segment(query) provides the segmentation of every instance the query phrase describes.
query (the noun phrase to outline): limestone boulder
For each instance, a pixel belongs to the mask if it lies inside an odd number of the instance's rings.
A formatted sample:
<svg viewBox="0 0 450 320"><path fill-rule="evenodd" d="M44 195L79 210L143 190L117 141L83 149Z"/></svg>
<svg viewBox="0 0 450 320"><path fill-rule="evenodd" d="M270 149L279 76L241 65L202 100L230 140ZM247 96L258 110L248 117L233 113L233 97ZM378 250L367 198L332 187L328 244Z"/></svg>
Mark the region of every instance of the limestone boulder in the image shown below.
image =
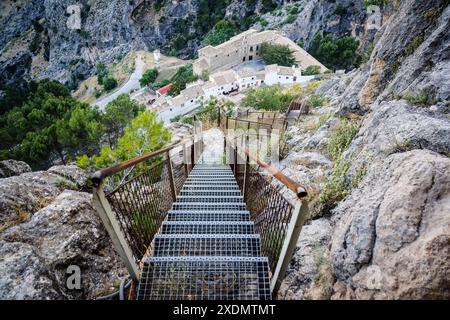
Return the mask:
<svg viewBox="0 0 450 320"><path fill-rule="evenodd" d="M359 186L335 209L333 219L336 224L332 238L331 253L331 261L334 276L339 280L335 286L334 298L352 297L358 299L426 299L433 298L450 299L450 214L450 159L428 150L414 150L391 155L382 161L373 164Z"/></svg>

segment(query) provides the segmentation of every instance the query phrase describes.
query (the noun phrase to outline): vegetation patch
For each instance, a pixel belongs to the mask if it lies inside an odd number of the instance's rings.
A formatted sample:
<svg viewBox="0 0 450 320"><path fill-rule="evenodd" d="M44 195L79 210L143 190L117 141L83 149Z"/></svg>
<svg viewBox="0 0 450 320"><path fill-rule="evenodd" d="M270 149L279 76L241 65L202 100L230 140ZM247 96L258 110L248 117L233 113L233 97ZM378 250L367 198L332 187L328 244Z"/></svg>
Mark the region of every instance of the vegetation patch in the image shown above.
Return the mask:
<svg viewBox="0 0 450 320"><path fill-rule="evenodd" d="M281 66L291 66L296 64L296 61L293 55L294 51L291 50L288 46L284 45L279 45L267 43L261 43L261 56L264 61L267 65L273 64L277 64Z"/></svg>
<svg viewBox="0 0 450 320"><path fill-rule="evenodd" d="M330 134L330 137L327 146L328 153L334 162L332 172L325 185L320 197L320 202L330 208L334 207L336 203L346 197L350 189L345 177L349 168L351 163L351 159L343 159L343 151L349 146L359 129L359 125L353 123L343 118L338 126L335 127Z"/></svg>
<svg viewBox="0 0 450 320"><path fill-rule="evenodd" d="M144 72L140 80L139 80L141 88L142 87L147 86L151 84L155 81L159 74L157 69L155 68L151 68L153 69L149 69Z"/></svg>
<svg viewBox="0 0 450 320"><path fill-rule="evenodd" d="M331 69L348 69L356 66L357 58L357 50L359 46L359 41L350 36L345 36L338 39L334 40L331 34L328 33L324 35L317 33L311 44L309 52L326 66Z"/></svg>
<svg viewBox="0 0 450 320"><path fill-rule="evenodd" d="M311 75L315 75L320 74L320 66L314 65L310 65L302 71L302 75L306 76Z"/></svg>
<svg viewBox="0 0 450 320"><path fill-rule="evenodd" d="M207 35L204 40L204 44L209 45L216 46L229 40L230 38L238 33L238 29L234 21L226 20L220 20L214 27Z"/></svg>
<svg viewBox="0 0 450 320"><path fill-rule="evenodd" d="M192 64L188 64L190 65L183 66L179 68L178 68L176 73L170 80L172 83L172 87L169 92L170 96L175 96L179 94L180 92L186 88L187 83L189 83L197 80L198 78L195 74L194 76Z"/></svg>
<svg viewBox="0 0 450 320"><path fill-rule="evenodd" d="M276 85L274 86L255 88L250 89L246 94L246 95L241 101L241 106L243 107L260 109L267 110L281 111L282 112L286 111L292 99L296 96L295 92L287 90L283 90L281 86Z"/></svg>

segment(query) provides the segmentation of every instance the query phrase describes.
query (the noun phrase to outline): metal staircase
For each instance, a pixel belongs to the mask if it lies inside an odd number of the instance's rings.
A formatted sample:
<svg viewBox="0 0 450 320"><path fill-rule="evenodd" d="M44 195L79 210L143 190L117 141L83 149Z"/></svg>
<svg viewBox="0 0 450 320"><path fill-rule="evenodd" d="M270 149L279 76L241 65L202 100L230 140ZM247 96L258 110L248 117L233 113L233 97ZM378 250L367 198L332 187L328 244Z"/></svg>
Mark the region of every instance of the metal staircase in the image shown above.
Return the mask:
<svg viewBox="0 0 450 320"><path fill-rule="evenodd" d="M221 116L220 108L218 114L218 129L204 135L201 130L194 127L193 137L152 152L95 172L92 177L93 189L93 204L102 220L116 250L125 264L133 280L130 299L151 300L183 299L190 300L269 300L276 294L294 251L301 228L308 215L306 189L260 158L259 152L251 153L250 136L254 133L268 134L279 129L276 119L273 115L270 124ZM273 180L284 186L295 197L293 201L288 201L273 184ZM237 132L244 127L244 135L230 135L229 130ZM281 130L287 124L283 119ZM216 130L221 134L212 134Z"/></svg>
<svg viewBox="0 0 450 320"><path fill-rule="evenodd" d="M271 298L269 280L269 266L267 257L261 257L261 240L259 235L255 233L254 223L250 221L250 213L247 209L240 191L230 167L212 164L196 164L192 170L168 214L167 220L162 223L160 233L155 236L151 250L151 256L144 259L143 268L138 290L138 299L229 299L237 300L256 299L266 300Z"/></svg>

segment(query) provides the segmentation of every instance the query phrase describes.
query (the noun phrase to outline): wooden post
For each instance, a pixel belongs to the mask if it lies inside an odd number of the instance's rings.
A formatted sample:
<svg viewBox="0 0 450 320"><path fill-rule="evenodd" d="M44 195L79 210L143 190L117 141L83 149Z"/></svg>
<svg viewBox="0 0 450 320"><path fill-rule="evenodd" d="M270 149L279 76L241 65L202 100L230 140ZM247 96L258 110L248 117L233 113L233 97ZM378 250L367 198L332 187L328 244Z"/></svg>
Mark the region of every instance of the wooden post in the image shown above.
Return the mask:
<svg viewBox="0 0 450 320"><path fill-rule="evenodd" d="M277 292L280 286L293 255L302 227L306 220L308 216L309 212L308 206L306 200L297 199L296 203L294 207L292 215L287 232L276 267L271 279L270 288L273 297Z"/></svg>
<svg viewBox="0 0 450 320"><path fill-rule="evenodd" d="M123 261L131 277L135 280L139 280L139 269L135 259L122 231L114 213L104 193L103 188L101 186L94 187L93 198L93 205L99 214L102 221L112 241L113 245Z"/></svg>
<svg viewBox="0 0 450 320"><path fill-rule="evenodd" d="M171 191L173 199L173 201L176 201L176 190L174 178L173 174L173 170L170 156L170 152L171 151L167 152L166 160L168 163L168 168L170 184Z"/></svg>
<svg viewBox="0 0 450 320"><path fill-rule="evenodd" d="M219 105L218 112L218 126L216 127L220 128L221 126L221 109Z"/></svg>

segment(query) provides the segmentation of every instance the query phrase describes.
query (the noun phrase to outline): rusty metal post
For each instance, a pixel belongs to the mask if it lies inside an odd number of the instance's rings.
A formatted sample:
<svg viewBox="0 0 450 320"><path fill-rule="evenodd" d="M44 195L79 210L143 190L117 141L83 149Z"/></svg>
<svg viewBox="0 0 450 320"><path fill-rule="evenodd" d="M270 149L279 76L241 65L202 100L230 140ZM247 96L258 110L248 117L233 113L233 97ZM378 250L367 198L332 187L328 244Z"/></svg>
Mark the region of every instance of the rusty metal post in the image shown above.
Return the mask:
<svg viewBox="0 0 450 320"><path fill-rule="evenodd" d="M288 228L286 235L276 267L271 280L270 287L271 292L273 296L277 293L293 255L302 227L306 220L309 214L308 204L306 200L297 199L290 222Z"/></svg>
<svg viewBox="0 0 450 320"><path fill-rule="evenodd" d="M134 280L139 280L139 269L133 254L127 242L114 213L104 193L103 189L101 185L94 187L93 198L93 205L99 214L102 221L111 239L115 249L125 264L131 276Z"/></svg>
<svg viewBox="0 0 450 320"><path fill-rule="evenodd" d="M173 201L176 201L176 191L175 182L173 174L173 170L170 155L170 150L166 155L166 159L168 167L169 178L171 191L173 199Z"/></svg>

